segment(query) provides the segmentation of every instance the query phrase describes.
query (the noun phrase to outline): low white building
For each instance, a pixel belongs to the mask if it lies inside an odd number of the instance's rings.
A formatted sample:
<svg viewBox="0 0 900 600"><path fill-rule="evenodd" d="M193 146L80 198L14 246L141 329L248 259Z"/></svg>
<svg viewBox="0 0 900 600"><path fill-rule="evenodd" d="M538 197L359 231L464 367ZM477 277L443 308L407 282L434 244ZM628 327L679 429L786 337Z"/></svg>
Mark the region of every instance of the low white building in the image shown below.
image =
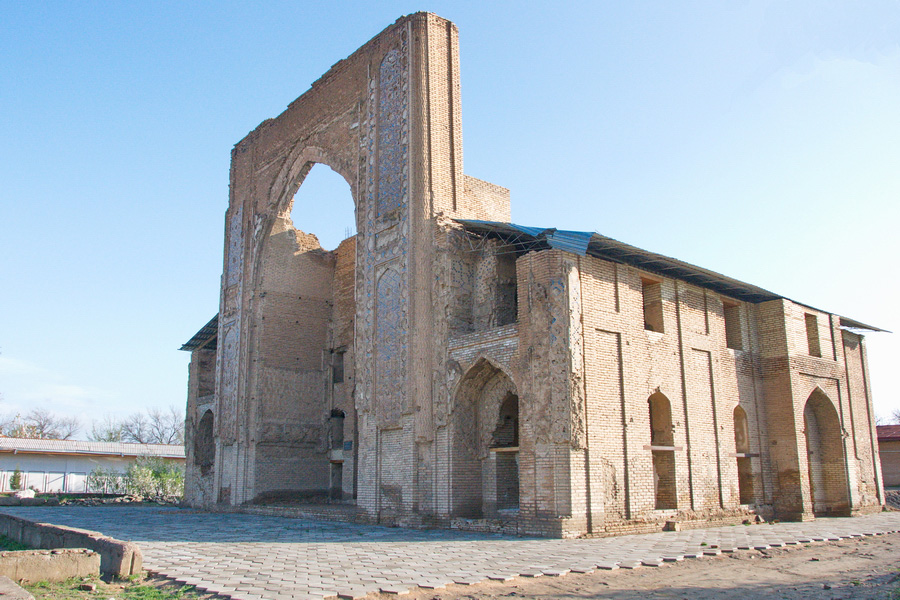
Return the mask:
<svg viewBox="0 0 900 600"><path fill-rule="evenodd" d="M81 493L107 491L100 489L88 489L88 475L97 469L122 473L140 457L155 457L183 464L185 460L184 445L147 444L14 438L1 437L0 442L0 491L11 492L10 481L17 468L21 473L20 489L32 488L39 492Z"/></svg>

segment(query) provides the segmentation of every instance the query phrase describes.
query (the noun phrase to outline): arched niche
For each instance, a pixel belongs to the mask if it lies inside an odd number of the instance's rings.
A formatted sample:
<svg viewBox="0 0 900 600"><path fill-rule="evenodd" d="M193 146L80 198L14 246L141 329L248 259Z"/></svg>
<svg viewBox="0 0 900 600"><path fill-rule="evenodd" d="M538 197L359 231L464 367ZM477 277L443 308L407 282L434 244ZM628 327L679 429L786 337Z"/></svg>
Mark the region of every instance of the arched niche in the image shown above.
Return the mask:
<svg viewBox="0 0 900 600"><path fill-rule="evenodd" d="M736 406L733 412L733 419L735 448L738 474L739 500L741 504L748 504L754 501L754 490L752 464L752 459L749 455L751 451L750 446L749 428L747 414L741 406Z"/></svg>
<svg viewBox="0 0 900 600"><path fill-rule="evenodd" d="M211 410L206 410L198 422L194 435L193 444L194 463L200 470L202 476L207 475L213 468L215 460L214 419L213 414Z"/></svg>
<svg viewBox="0 0 900 600"><path fill-rule="evenodd" d="M813 511L815 515L842 514L847 513L849 506L849 494L844 455L842 430L839 417L831 400L820 388L816 388L809 396L803 411L805 439L807 448L809 485Z"/></svg>
<svg viewBox="0 0 900 600"><path fill-rule="evenodd" d="M656 392L648 398L648 404L655 503L654 508L659 510L677 509L677 499L675 465L674 432L671 410L671 404L668 398L660 392Z"/></svg>
<svg viewBox="0 0 900 600"><path fill-rule="evenodd" d="M674 434L672 422L671 408L671 404L668 398L660 392L656 392L649 397L648 400L650 419L651 439L651 445L656 446L674 446Z"/></svg>
<svg viewBox="0 0 900 600"><path fill-rule="evenodd" d="M482 357L466 372L457 388L451 414L452 436L451 492L452 498L451 515L472 518L495 515L498 510L513 510L518 508L519 494L518 454L519 432L519 406L517 389L510 377L499 366Z"/></svg>

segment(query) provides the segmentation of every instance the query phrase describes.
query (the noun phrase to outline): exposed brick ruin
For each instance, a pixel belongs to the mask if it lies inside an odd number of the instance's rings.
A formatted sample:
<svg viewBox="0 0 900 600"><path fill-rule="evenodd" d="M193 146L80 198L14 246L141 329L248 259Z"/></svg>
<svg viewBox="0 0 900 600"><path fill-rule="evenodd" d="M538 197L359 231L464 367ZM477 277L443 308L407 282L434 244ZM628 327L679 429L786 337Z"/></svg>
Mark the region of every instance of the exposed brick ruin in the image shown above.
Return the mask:
<svg viewBox="0 0 900 600"><path fill-rule="evenodd" d="M188 401L186 503L197 507L224 508L279 499L350 506L359 520L415 526L445 526L558 536L655 530L668 521L734 521L753 513L792 519L880 510L883 499L861 324L671 259L634 249L598 235L555 245L542 233L510 227L509 190L463 175L457 30L451 22L420 12L399 20L319 79L281 115L260 125L234 148L219 316L184 347L192 352ZM345 178L355 204L357 233L331 252L290 222L292 198L315 163L326 165Z"/></svg>

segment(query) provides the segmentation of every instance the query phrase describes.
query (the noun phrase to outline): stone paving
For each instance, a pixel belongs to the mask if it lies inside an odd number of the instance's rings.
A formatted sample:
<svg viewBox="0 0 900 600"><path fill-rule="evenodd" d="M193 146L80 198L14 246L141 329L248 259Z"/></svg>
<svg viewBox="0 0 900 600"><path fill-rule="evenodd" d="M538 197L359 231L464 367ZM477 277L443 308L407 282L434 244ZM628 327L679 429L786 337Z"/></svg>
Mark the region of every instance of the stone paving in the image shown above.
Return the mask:
<svg viewBox="0 0 900 600"><path fill-rule="evenodd" d="M314 599L337 596L354 599L372 592L403 593L417 586L438 589L452 583L473 584L490 579L504 580L519 576L561 576L571 572L590 572L596 569L635 568L752 548L758 549L888 533L900 531L900 511L859 517L818 519L812 522L736 526L605 538L566 540L513 537L442 530L413 530L243 514L220 514L173 508L111 507L1 507L1 511L28 519L95 530L119 539L137 542L142 548L146 570L238 600Z"/></svg>

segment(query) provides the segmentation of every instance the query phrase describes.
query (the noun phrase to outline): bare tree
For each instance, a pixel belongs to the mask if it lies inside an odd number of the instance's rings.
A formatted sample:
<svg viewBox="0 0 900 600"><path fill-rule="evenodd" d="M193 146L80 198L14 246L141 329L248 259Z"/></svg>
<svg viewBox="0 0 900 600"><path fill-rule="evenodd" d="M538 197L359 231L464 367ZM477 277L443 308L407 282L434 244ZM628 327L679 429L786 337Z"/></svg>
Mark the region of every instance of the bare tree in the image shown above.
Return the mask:
<svg viewBox="0 0 900 600"><path fill-rule="evenodd" d="M23 419L18 415L12 418L1 419L4 424L3 431L9 437L68 440L75 436L80 429L80 423L77 417L65 417L59 416L45 409L32 409Z"/></svg>
<svg viewBox="0 0 900 600"><path fill-rule="evenodd" d="M134 413L122 421L122 441L137 443L174 444L184 444L184 423L183 416L174 406L170 406L166 411L155 408L148 409L145 413Z"/></svg>
<svg viewBox="0 0 900 600"><path fill-rule="evenodd" d="M890 422L894 424L900 424L900 408L895 408L892 412L890 418Z"/></svg>
<svg viewBox="0 0 900 600"><path fill-rule="evenodd" d="M10 432L13 431L21 420L21 416L18 414L4 414L0 416L0 434L5 436L12 437Z"/></svg>
<svg viewBox="0 0 900 600"><path fill-rule="evenodd" d="M92 423L91 430L87 437L89 441L112 442L119 442L123 441L123 423L108 413L100 421L94 420Z"/></svg>
<svg viewBox="0 0 900 600"><path fill-rule="evenodd" d="M176 410L175 406L170 406L165 412L156 408L148 410L148 422L152 443L169 444L184 444L184 420L182 414Z"/></svg>
<svg viewBox="0 0 900 600"><path fill-rule="evenodd" d="M132 443L142 443L140 444L152 443L149 428L148 418L143 413L137 412L122 420L122 441Z"/></svg>
<svg viewBox="0 0 900 600"><path fill-rule="evenodd" d="M56 439L61 439L65 440L74 438L77 435L81 428L81 423L77 417L58 417L56 421L56 426L55 430L56 435Z"/></svg>

